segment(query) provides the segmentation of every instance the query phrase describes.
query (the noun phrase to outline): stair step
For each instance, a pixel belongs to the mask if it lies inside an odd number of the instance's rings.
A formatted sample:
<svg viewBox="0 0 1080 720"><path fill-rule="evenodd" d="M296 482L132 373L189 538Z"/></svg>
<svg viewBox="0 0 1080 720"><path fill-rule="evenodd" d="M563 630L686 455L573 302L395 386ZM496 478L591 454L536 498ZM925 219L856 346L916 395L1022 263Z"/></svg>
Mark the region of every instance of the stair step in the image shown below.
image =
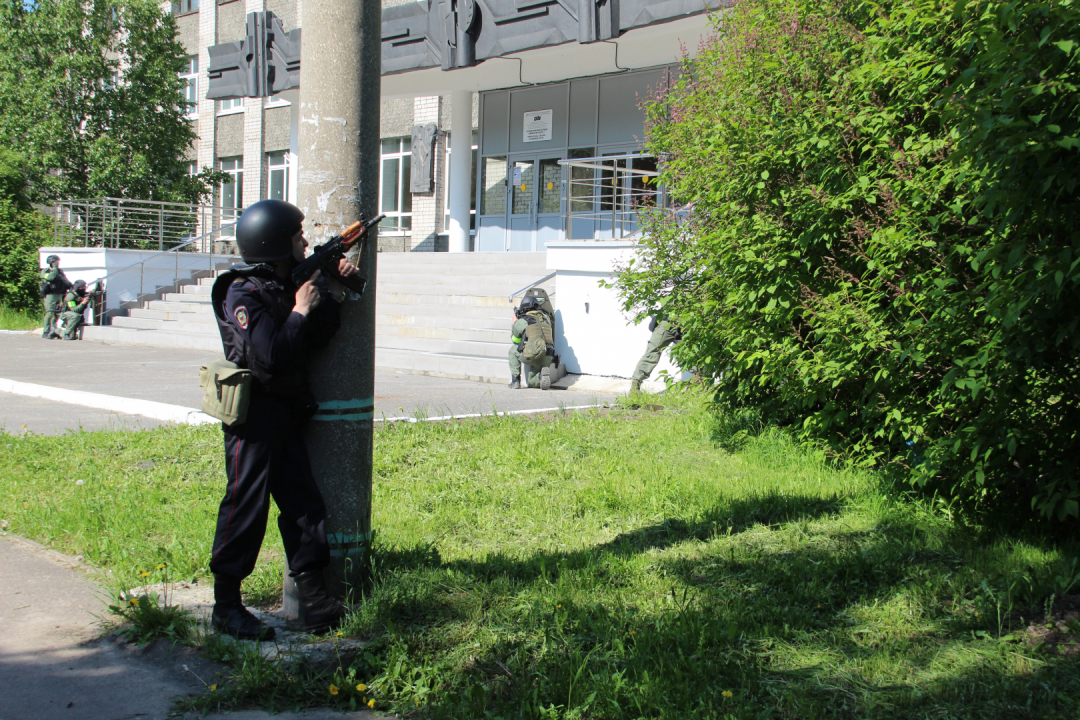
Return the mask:
<svg viewBox="0 0 1080 720"><path fill-rule="evenodd" d="M176 312L163 310L143 308L132 308L129 312L128 317L133 318L139 318L151 320L171 320L181 322L194 322L215 325L215 321L213 313L192 312Z"/></svg>
<svg viewBox="0 0 1080 720"><path fill-rule="evenodd" d="M204 295L181 293L174 293L170 292L164 294L162 299L169 302L192 303L202 303L208 306L211 302L211 298L209 294Z"/></svg>
<svg viewBox="0 0 1080 720"><path fill-rule="evenodd" d="M83 330L83 338L111 344L142 345L156 347L174 347L196 349L221 352L222 348L220 337L194 333L180 333L168 331L146 330L108 326L86 326Z"/></svg>
<svg viewBox="0 0 1080 720"><path fill-rule="evenodd" d="M479 357L506 358L509 348L509 342L481 341L473 341L455 338L447 339L416 337L408 337L393 335L384 335L380 337L377 332L376 337L376 348L382 348L423 351L444 354L465 355Z"/></svg>
<svg viewBox="0 0 1080 720"><path fill-rule="evenodd" d="M152 300L145 303L145 309L165 311L180 313L204 313L212 318L213 312L212 306L208 303L190 302L182 302L163 300Z"/></svg>

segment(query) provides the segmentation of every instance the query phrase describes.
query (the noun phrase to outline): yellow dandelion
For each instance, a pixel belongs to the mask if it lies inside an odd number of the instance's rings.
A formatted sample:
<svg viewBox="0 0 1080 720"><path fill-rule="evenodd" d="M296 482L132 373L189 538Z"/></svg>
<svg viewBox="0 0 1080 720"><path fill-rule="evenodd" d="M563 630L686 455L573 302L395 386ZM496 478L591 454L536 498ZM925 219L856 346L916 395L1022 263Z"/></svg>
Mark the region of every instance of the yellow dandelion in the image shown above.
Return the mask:
<svg viewBox="0 0 1080 720"><path fill-rule="evenodd" d="M339 689L336 685L332 684L329 686L329 690L330 694L335 696L339 693Z"/></svg>
<svg viewBox="0 0 1080 720"><path fill-rule="evenodd" d="M368 701L367 706L370 708L374 708L375 704L375 700L374 699L370 699L372 700Z"/></svg>
<svg viewBox="0 0 1080 720"><path fill-rule="evenodd" d="M154 568L156 569L154 570L161 570L165 568L165 564L160 564Z"/></svg>
<svg viewBox="0 0 1080 720"><path fill-rule="evenodd" d="M728 690L726 690L722 692L722 696L725 698L729 698L733 697L733 693Z"/></svg>
<svg viewBox="0 0 1080 720"><path fill-rule="evenodd" d="M139 598L135 597L129 599L130 604L134 606L138 606L139 602Z"/></svg>
<svg viewBox="0 0 1080 720"><path fill-rule="evenodd" d="M630 632L631 635L636 635L636 631L632 630Z"/></svg>
<svg viewBox="0 0 1080 720"><path fill-rule="evenodd" d="M359 683L356 687L356 691L362 693L362 692L366 691L367 687L365 683Z"/></svg>
<svg viewBox="0 0 1080 720"><path fill-rule="evenodd" d="M140 574L141 577L146 577L150 575L151 574L147 571L142 571Z"/></svg>
<svg viewBox="0 0 1080 720"><path fill-rule="evenodd" d="M218 684L211 684L209 687L210 691L216 691L218 686L216 685Z"/></svg>
<svg viewBox="0 0 1080 720"><path fill-rule="evenodd" d="M343 636L343 632L337 632L335 633L336 637L341 637Z"/></svg>

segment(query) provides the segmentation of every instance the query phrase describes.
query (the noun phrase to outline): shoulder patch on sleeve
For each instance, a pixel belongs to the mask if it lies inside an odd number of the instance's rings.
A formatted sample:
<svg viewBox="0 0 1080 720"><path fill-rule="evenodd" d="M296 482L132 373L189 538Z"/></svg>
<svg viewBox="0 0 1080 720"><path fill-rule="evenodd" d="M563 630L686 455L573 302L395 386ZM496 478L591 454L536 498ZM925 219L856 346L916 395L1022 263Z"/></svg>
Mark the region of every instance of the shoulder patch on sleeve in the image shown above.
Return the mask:
<svg viewBox="0 0 1080 720"><path fill-rule="evenodd" d="M240 328L246 330L248 327L248 313L246 307L243 305L237 305L234 310L234 316Z"/></svg>

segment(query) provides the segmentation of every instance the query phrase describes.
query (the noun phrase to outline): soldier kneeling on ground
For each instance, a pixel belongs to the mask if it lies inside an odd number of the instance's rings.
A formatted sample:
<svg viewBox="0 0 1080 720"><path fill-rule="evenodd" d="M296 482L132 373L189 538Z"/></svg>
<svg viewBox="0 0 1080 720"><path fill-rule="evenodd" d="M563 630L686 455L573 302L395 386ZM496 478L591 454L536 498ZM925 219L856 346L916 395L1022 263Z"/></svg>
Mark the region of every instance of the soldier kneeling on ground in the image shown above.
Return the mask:
<svg viewBox="0 0 1080 720"><path fill-rule="evenodd" d="M245 264L235 265L215 281L211 297L227 360L251 372L252 383L245 421L223 426L228 484L220 505L209 568L214 574L213 624L219 632L243 639L267 640L275 638L274 628L265 626L245 608L241 598L241 581L253 572L264 537L271 497L280 509L278 522L289 569L299 591L304 630L321 633L341 623L346 607L329 593L322 573L331 558L325 523L327 510L312 473L302 433L318 406L309 388L308 363L313 351L326 345L339 328L344 289L336 280L329 280L329 294L323 299L316 283L319 273L298 288L291 280L292 269L303 259L308 245L302 230L303 213L295 206L279 200L263 200L249 207L238 221L234 238ZM342 258L338 270L343 277L357 274L357 267Z"/></svg>
<svg viewBox="0 0 1080 720"><path fill-rule="evenodd" d="M640 392L641 383L649 377L658 363L665 348L681 340L682 332L678 326L673 324L659 311L651 317L649 328L652 334L648 342L645 354L641 357L632 377L631 392Z"/></svg>
<svg viewBox="0 0 1080 720"><path fill-rule="evenodd" d="M76 280L71 290L66 296L64 302L66 309L61 316L62 329L60 334L63 340L79 340L78 332L84 321L84 314L92 299L87 295L86 284L84 280Z"/></svg>
<svg viewBox="0 0 1080 720"><path fill-rule="evenodd" d="M552 319L541 307L536 298L530 295L525 297L519 307L515 309L515 321L512 326L512 344L508 356L511 376L510 389L521 389L521 365L527 363L530 367L530 372L527 378L527 387L549 390L552 380L551 365L555 357L553 323Z"/></svg>

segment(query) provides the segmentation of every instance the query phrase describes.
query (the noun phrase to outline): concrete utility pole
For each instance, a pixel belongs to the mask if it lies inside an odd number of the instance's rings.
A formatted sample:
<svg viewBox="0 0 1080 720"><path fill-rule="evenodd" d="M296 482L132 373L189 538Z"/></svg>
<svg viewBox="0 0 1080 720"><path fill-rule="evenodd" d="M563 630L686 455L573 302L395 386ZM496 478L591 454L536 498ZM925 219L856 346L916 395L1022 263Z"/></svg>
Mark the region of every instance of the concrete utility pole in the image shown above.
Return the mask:
<svg viewBox="0 0 1080 720"><path fill-rule="evenodd" d="M305 0L303 7L303 37L300 94L298 205L306 215L305 234L312 245L320 244L358 218L361 211L372 217L377 213L381 52L381 4L375 0ZM373 430L375 298L377 237L373 228L362 256L354 259L368 283L362 300L347 299L342 308L342 326L330 345L311 364L311 385L320 408L308 428L306 442L312 469L328 508L327 527L333 558L325 576L331 591L344 594L357 578L358 561L367 552L369 540ZM286 573L285 613L295 606L295 588Z"/></svg>

